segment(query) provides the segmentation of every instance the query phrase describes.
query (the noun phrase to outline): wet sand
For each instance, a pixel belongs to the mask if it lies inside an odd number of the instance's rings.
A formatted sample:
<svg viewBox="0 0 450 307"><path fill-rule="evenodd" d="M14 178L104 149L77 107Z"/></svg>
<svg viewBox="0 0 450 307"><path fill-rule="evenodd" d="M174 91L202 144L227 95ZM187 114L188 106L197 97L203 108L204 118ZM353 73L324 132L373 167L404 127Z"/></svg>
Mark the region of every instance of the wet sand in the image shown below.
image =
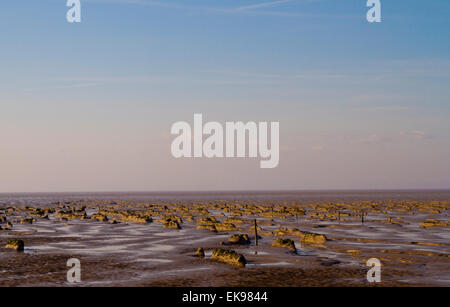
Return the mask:
<svg viewBox="0 0 450 307"><path fill-rule="evenodd" d="M366 281L367 259L375 257L382 262L382 282L376 286L450 286L450 191L444 191L355 191L342 192L294 192L181 194L116 193L112 194L22 194L0 195L0 215L13 225L8 228L5 219L0 226L0 286L74 286L66 281L67 259L74 257L81 260L82 282L75 286L375 286ZM217 262L210 257L215 248L231 249L245 256L248 264L243 268ZM249 234L251 244L243 245L223 245L232 234ZM22 239L26 245L23 253L4 248L9 239ZM296 252L271 245L278 238L291 239L295 242ZM327 240L323 242L305 242L305 233L324 235ZM255 246L253 227L254 218L258 224L259 245ZM168 228L167 219L176 220L181 229ZM205 258L195 257L195 250L201 246L205 251ZM34 219L30 225L25 218Z"/></svg>

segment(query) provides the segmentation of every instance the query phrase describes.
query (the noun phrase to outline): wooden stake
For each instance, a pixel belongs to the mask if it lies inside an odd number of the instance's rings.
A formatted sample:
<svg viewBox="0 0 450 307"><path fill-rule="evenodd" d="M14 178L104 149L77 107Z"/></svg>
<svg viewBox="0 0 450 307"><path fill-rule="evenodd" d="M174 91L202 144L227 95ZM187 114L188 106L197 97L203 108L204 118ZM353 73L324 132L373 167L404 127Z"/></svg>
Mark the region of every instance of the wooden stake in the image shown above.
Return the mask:
<svg viewBox="0 0 450 307"><path fill-rule="evenodd" d="M257 226L257 222L255 218L254 221L254 225L255 241L255 246L258 246L258 241Z"/></svg>

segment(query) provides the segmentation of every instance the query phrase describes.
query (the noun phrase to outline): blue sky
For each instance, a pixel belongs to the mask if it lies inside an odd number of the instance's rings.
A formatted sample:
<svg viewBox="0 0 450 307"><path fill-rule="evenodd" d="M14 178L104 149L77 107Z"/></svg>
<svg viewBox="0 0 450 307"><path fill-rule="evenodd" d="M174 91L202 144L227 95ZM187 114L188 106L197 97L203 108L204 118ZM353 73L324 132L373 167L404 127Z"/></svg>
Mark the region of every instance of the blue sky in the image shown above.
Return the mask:
<svg viewBox="0 0 450 307"><path fill-rule="evenodd" d="M398 188L450 188L450 18L450 3L445 0L421 1L382 0L382 23L372 24L366 22L366 0L295 0L289 1L211 0L157 1L135 0L82 0L82 23L69 25L64 18L68 9L63 0L16 0L0 2L0 136L3 145L0 151L0 183L4 192L15 191L144 190ZM273 170L260 170L254 160L174 160L170 154L170 125L177 120L192 121L194 111L203 113L206 120L280 121L281 137L280 167Z"/></svg>

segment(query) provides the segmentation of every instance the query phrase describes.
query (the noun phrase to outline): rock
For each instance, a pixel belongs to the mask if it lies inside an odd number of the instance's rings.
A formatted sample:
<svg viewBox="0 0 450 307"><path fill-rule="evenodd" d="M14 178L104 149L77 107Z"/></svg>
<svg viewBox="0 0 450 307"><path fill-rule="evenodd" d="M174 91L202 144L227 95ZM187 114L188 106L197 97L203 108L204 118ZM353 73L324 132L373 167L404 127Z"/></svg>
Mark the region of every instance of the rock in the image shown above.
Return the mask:
<svg viewBox="0 0 450 307"><path fill-rule="evenodd" d="M68 210L58 210L58 211L56 215L59 219L67 221L67 220L78 219L76 218L83 219L83 216L75 213L71 210L70 209Z"/></svg>
<svg viewBox="0 0 450 307"><path fill-rule="evenodd" d="M217 230L215 226L214 225L206 224L202 224L204 225L199 225L195 228L199 229L208 230L215 232L217 232Z"/></svg>
<svg viewBox="0 0 450 307"><path fill-rule="evenodd" d="M177 221L170 221L166 222L163 226L165 228L177 229L181 229L181 227L178 223Z"/></svg>
<svg viewBox="0 0 450 307"><path fill-rule="evenodd" d="M284 239L280 238L278 239L272 243L272 246L277 247L282 247L287 248L293 252L296 252L296 249L294 241L290 239Z"/></svg>
<svg viewBox="0 0 450 307"><path fill-rule="evenodd" d="M178 216L172 215L159 220L159 222L163 223L163 224L173 221L179 223L177 224L182 224L183 222L182 218Z"/></svg>
<svg viewBox="0 0 450 307"><path fill-rule="evenodd" d="M222 249L215 249L212 254L211 259L212 259L225 263L232 265L241 267L245 267L246 263L247 263L245 257L241 254L239 254L232 250Z"/></svg>
<svg viewBox="0 0 450 307"><path fill-rule="evenodd" d="M45 211L43 212L46 212L46 214L52 214L56 212L57 211L53 208L47 208L43 210Z"/></svg>
<svg viewBox="0 0 450 307"><path fill-rule="evenodd" d="M306 232L301 235L301 241L304 243L316 244L320 244L326 242L327 240L326 236L321 234L313 233L306 233Z"/></svg>
<svg viewBox="0 0 450 307"><path fill-rule="evenodd" d="M34 212L29 214L31 217L42 218L48 219L48 214L42 209L38 208L34 209L33 207Z"/></svg>
<svg viewBox="0 0 450 307"><path fill-rule="evenodd" d="M234 224L230 223L217 223L214 225L217 231L233 231L237 230L236 226Z"/></svg>
<svg viewBox="0 0 450 307"><path fill-rule="evenodd" d="M352 256L356 256L360 254L360 250L352 249L348 250L346 250L346 252L352 254Z"/></svg>
<svg viewBox="0 0 450 307"><path fill-rule="evenodd" d="M200 224L211 224L218 223L217 219L216 218L212 216L213 217L208 217L199 219L198 222Z"/></svg>
<svg viewBox="0 0 450 307"><path fill-rule="evenodd" d="M192 216L185 216L183 217L185 221L192 222L194 222L195 218Z"/></svg>
<svg viewBox="0 0 450 307"><path fill-rule="evenodd" d="M199 257L204 258L205 256L204 249L202 248L197 248L196 252L195 253L196 256Z"/></svg>
<svg viewBox="0 0 450 307"><path fill-rule="evenodd" d="M123 222L124 221L131 222L144 224L153 222L153 219L149 216L143 216L129 215L122 217Z"/></svg>
<svg viewBox="0 0 450 307"><path fill-rule="evenodd" d="M242 220L242 219L234 217L230 217L224 220L225 223L242 224L246 222Z"/></svg>
<svg viewBox="0 0 450 307"><path fill-rule="evenodd" d="M321 234L305 232L299 230L295 228L279 228L271 233L275 236L282 236L286 235L295 236L300 236L302 242L305 243L314 244L318 244L326 242L327 240L326 236Z"/></svg>
<svg viewBox="0 0 450 307"><path fill-rule="evenodd" d="M181 218L177 216L168 216L168 217L161 219L157 222L161 222L162 223L164 228L181 229L181 228L180 224L183 222Z"/></svg>
<svg viewBox="0 0 450 307"><path fill-rule="evenodd" d="M7 220L6 216L0 216L0 223L5 223Z"/></svg>
<svg viewBox="0 0 450 307"><path fill-rule="evenodd" d="M450 226L450 222L446 223L447 222L437 220L435 219L426 219L425 221L421 223L420 228L438 227L443 227Z"/></svg>
<svg viewBox="0 0 450 307"><path fill-rule="evenodd" d="M296 228L280 228L275 230L271 233L275 236L283 236L287 235L294 236L300 236L304 233Z"/></svg>
<svg viewBox="0 0 450 307"><path fill-rule="evenodd" d="M15 239L13 240L8 241L5 247L7 248L14 249L17 251L23 251L24 249L24 241Z"/></svg>
<svg viewBox="0 0 450 307"><path fill-rule="evenodd" d="M74 212L80 213L84 213L86 209L86 206L82 206L82 207L78 209L76 208L75 207Z"/></svg>
<svg viewBox="0 0 450 307"><path fill-rule="evenodd" d="M236 244L250 244L250 240L247 234L233 234L228 240L229 243Z"/></svg>
<svg viewBox="0 0 450 307"><path fill-rule="evenodd" d="M31 224L36 221L34 218L24 218L20 220L20 224Z"/></svg>
<svg viewBox="0 0 450 307"><path fill-rule="evenodd" d="M44 219L48 219L48 214L42 213L33 213L29 215L32 217L40 218Z"/></svg>
<svg viewBox="0 0 450 307"><path fill-rule="evenodd" d="M93 220L98 220L96 221L104 222L108 221L108 219L106 215L100 214L94 214L89 217Z"/></svg>

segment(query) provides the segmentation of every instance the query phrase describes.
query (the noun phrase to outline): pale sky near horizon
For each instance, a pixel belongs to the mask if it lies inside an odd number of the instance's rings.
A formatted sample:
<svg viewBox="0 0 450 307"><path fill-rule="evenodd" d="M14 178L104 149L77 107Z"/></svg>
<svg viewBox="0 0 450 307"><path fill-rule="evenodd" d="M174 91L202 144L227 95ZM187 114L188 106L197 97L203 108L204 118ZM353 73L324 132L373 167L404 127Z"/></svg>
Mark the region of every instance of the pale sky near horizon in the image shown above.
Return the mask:
<svg viewBox="0 0 450 307"><path fill-rule="evenodd" d="M450 2L446 0L420 1L382 0L382 23L370 24L366 21L366 0L159 0L82 0L82 23L73 25L67 22L65 0L3 0L0 4L0 192L117 191L289 189L361 189L450 188L450 17ZM202 113L205 121L280 121L280 163L276 169L259 169L259 159L176 159L172 157L170 126L177 121L193 122L193 113Z"/></svg>

